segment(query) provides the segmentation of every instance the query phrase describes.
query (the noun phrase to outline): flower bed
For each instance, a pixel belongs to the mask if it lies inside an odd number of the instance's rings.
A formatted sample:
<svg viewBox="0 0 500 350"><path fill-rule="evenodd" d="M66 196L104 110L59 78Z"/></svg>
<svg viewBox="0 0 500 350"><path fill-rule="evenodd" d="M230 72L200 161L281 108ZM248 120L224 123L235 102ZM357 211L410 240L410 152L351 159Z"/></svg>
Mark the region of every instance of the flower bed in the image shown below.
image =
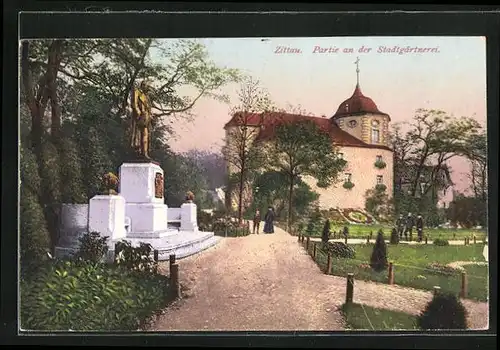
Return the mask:
<svg viewBox="0 0 500 350"><path fill-rule="evenodd" d="M370 216L363 212L357 209L344 209L343 214L350 222L358 224L369 224L373 223L373 220Z"/></svg>

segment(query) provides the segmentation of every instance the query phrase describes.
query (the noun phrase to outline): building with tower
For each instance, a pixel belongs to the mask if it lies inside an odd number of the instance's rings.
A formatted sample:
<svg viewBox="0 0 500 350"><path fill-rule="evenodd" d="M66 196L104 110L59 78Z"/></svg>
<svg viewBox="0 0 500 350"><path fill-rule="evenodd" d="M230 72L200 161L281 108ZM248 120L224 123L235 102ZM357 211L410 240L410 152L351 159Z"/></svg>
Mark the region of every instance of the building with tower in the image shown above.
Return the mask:
<svg viewBox="0 0 500 350"><path fill-rule="evenodd" d="M272 142L275 127L284 121L293 122L308 120L317 124L319 128L328 133L332 141L332 145L336 147L340 155L347 163L346 167L335 183L327 188L317 188L315 179L305 177L301 179L320 195L319 204L321 209L337 208L346 209L364 209L367 190L371 189L384 187L390 199L393 195L393 152L390 146L389 124L391 120L389 115L379 110L375 102L363 94L359 82L359 60L356 60L357 82L352 96L340 103L335 113L329 118L291 114L279 112L266 114L264 119L261 114L253 114L243 120L237 112L224 127L226 134L226 142L232 142L232 131L236 128L246 127L257 130L255 140ZM226 195L226 204L235 209L237 205L236 197L230 189ZM243 196L245 206L249 205L251 199L249 193ZM228 174L234 173L235 169L228 163ZM350 183L355 186L346 186L345 183Z"/></svg>

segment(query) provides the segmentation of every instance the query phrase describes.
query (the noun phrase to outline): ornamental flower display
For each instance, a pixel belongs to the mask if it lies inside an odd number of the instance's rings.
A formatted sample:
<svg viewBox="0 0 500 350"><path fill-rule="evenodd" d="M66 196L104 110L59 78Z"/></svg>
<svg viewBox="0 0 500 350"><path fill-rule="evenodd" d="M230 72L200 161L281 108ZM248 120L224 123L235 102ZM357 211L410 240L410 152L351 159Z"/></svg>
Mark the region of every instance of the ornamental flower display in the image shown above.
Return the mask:
<svg viewBox="0 0 500 350"><path fill-rule="evenodd" d="M113 173L111 172L107 172L109 173L104 174L102 178L104 187L104 193L110 195L118 194L117 193L117 188L119 181L118 177Z"/></svg>
<svg viewBox="0 0 500 350"><path fill-rule="evenodd" d="M186 193L186 197L185 198L187 202L191 202L195 200L194 199L195 197L193 192L189 191Z"/></svg>

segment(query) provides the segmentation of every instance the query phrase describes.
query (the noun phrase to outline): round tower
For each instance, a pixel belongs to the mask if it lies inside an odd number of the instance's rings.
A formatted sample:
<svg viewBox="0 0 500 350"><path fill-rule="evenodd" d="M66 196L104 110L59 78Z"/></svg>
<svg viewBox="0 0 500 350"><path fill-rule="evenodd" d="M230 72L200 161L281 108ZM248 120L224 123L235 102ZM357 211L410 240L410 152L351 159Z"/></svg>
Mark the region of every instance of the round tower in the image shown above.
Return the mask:
<svg viewBox="0 0 500 350"><path fill-rule="evenodd" d="M334 122L343 130L366 143L370 144L390 146L389 129L390 116L380 111L372 99L364 95L361 91L359 80L359 58L356 62L357 83L354 91L351 97L341 103L338 108L336 113L330 119Z"/></svg>

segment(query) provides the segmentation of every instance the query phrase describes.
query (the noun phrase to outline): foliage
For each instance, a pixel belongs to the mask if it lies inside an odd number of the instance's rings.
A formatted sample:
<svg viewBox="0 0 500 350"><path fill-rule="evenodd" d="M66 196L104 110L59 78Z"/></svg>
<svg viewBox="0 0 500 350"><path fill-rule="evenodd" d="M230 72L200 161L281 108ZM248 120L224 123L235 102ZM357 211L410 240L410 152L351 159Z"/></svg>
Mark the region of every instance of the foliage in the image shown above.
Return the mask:
<svg viewBox="0 0 500 350"><path fill-rule="evenodd" d="M28 268L29 262L40 263L45 259L50 248L50 238L44 215L43 209L39 200L39 193L40 179L38 174L35 156L27 147L22 146L20 149L20 175L21 179L20 194L20 246L21 264L22 268Z"/></svg>
<svg viewBox="0 0 500 350"><path fill-rule="evenodd" d="M306 230L306 234L310 236L317 235L315 234L321 232L321 227L322 217L319 208L315 208L315 210L310 215Z"/></svg>
<svg viewBox="0 0 500 350"><path fill-rule="evenodd" d="M445 239L440 238L436 238L433 240L433 244L437 246L445 246L449 245L449 241Z"/></svg>
<svg viewBox="0 0 500 350"><path fill-rule="evenodd" d="M322 243L325 244L329 241L330 235L330 221L327 219L325 222L322 233Z"/></svg>
<svg viewBox="0 0 500 350"><path fill-rule="evenodd" d="M227 173L227 167L226 163L222 154L210 151L193 149L183 154L183 156L195 163L205 176L206 180L208 184L209 188L214 189L226 185Z"/></svg>
<svg viewBox="0 0 500 350"><path fill-rule="evenodd" d="M394 169L396 214L405 214L409 212L421 212L426 220L427 226L435 226L439 224L437 209L438 192L446 190L451 184L450 173L447 163L452 158L470 154L470 141L477 136L481 128L477 121L471 118L453 118L443 111L418 109L406 133L401 132L401 125L396 124L392 133L392 144L394 151Z"/></svg>
<svg viewBox="0 0 500 350"><path fill-rule="evenodd" d="M382 184L377 184L374 189L370 189L366 191L365 196L365 210L376 217L378 219L382 221L391 219L393 215L393 202L386 191L386 186Z"/></svg>
<svg viewBox="0 0 500 350"><path fill-rule="evenodd" d="M171 123L177 118L190 118L189 112L199 98L204 97L227 100L227 96L219 93L219 88L228 83L238 80L238 72L232 69L219 68L209 59L207 51L203 45L195 41L186 40L166 41L150 39L123 39L90 39L74 41L64 39L23 41L21 49L21 94L22 144L33 152L35 164L31 171L38 173L39 181L34 192L42 209L46 228L50 234L50 242L52 249L58 240L59 205L63 202L81 203L102 191L101 175L109 171L114 171L125 160L133 156L129 146L128 125L129 110L128 106L129 92L138 80L149 79L154 81L151 99L153 103L152 155L162 155L159 160L164 168L172 158L178 158L168 148L164 140L172 132ZM201 177L192 168L183 173L176 167L172 167L179 173L169 177L166 199L174 201L182 197L187 188L193 189L201 202L204 198L195 191L206 185L192 186ZM178 91L187 86L196 92L189 97L180 95Z"/></svg>
<svg viewBox="0 0 500 350"><path fill-rule="evenodd" d="M186 201L193 201L195 197L193 192L189 191L186 194L186 198L185 196Z"/></svg>
<svg viewBox="0 0 500 350"><path fill-rule="evenodd" d="M327 210L322 211L322 216L330 220L330 221L332 225L341 225L347 223L347 221L340 211L334 208L330 208Z"/></svg>
<svg viewBox="0 0 500 350"><path fill-rule="evenodd" d="M332 145L331 139L328 133L323 131L314 123L310 121L303 121L299 122L284 122L277 125L273 141L268 144L268 148L266 153L268 160L267 165L270 170L277 170L287 175L289 188L288 193L289 197L288 224L290 228L292 221L292 205L296 180L300 177L309 176L316 179L318 187L326 188L335 181L339 173L345 167L346 162L338 156L338 152Z"/></svg>
<svg viewBox="0 0 500 350"><path fill-rule="evenodd" d="M109 172L103 175L103 179L105 190L105 194L117 194L119 180L117 176L113 173Z"/></svg>
<svg viewBox="0 0 500 350"><path fill-rule="evenodd" d="M354 259L356 255L356 253L353 247L346 244L342 242L326 242L328 243L322 247L324 247L323 249L334 257L341 258L350 259Z"/></svg>
<svg viewBox="0 0 500 350"><path fill-rule="evenodd" d="M374 271L382 271L386 269L388 265L387 254L387 246L384 239L384 235L382 230L379 230L378 232L376 241L374 245L370 261L370 265Z"/></svg>
<svg viewBox="0 0 500 350"><path fill-rule="evenodd" d="M417 320L418 327L423 330L448 330L467 329L467 310L455 294L442 293L444 294L439 293L433 297L433 298L427 305L424 311L419 316Z"/></svg>
<svg viewBox="0 0 500 350"><path fill-rule="evenodd" d="M139 271L149 273L153 273L158 263L154 261L153 248L151 244L140 242L139 246L137 247L132 246L130 242L125 240L123 240L116 243L115 248L115 261L116 265L132 271Z"/></svg>
<svg viewBox="0 0 500 350"><path fill-rule="evenodd" d="M447 218L454 224L458 224L464 227L469 228L480 226L487 227L487 203L480 198L474 197L469 197L462 194L457 196L456 196L447 209L446 214Z"/></svg>
<svg viewBox="0 0 500 350"><path fill-rule="evenodd" d="M482 254L484 245L480 244L472 245L452 245L444 247L435 246L431 244L413 245L400 244L389 246L390 260L395 266L395 281L397 285L426 290L433 291L434 286L440 286L442 292L459 293L461 286L461 273L457 270L454 275L435 273L427 270L430 261L446 265L455 261L485 261ZM337 276L345 277L347 273L354 273L356 280L372 281L380 283L387 283L387 270L378 272L370 268L361 268L360 263L369 264L373 248L373 244L360 244L355 246L356 252L356 260L337 258L332 261L332 269L331 273ZM470 281L468 288L468 298L475 300L484 301L488 300L489 291L488 286L488 265L465 265ZM328 259L320 250L317 254L317 260L320 266L325 267Z"/></svg>
<svg viewBox="0 0 500 350"><path fill-rule="evenodd" d="M222 151L225 159L237 176L237 180L229 190L230 197L236 195L238 200L238 219L241 224L244 210L243 195L244 189L247 184L251 182L251 176L253 172L261 167L264 161L263 148L255 146L254 141L260 131L260 126L271 107L270 95L260 86L260 82L247 76L243 81L238 92L239 104L231 108L231 116L235 121L236 125L227 130L227 139ZM258 125L250 125L250 118L256 114L260 114L260 120Z"/></svg>
<svg viewBox="0 0 500 350"><path fill-rule="evenodd" d="M247 212L253 213L257 208L263 213L269 205L275 208L275 212L278 217L283 217L288 216L289 205L287 205L289 200L288 190L289 190L288 180L285 174L275 171L267 171L256 176L253 185L253 200L252 204ZM293 223L299 218L309 216L312 206L319 199L319 194L311 190L310 186L300 179L297 179L294 189L294 195L292 199L292 213Z"/></svg>
<svg viewBox="0 0 500 350"><path fill-rule="evenodd" d="M382 160L377 160L374 164L374 166L378 168L379 169L384 169L386 167L386 163Z"/></svg>
<svg viewBox="0 0 500 350"><path fill-rule="evenodd" d="M391 244L398 244L399 242L399 234L396 228L392 228L391 232L390 243Z"/></svg>
<svg viewBox="0 0 500 350"><path fill-rule="evenodd" d="M347 189L351 189L355 186L354 183L353 183L350 181L345 181L343 184L343 188Z"/></svg>
<svg viewBox="0 0 500 350"><path fill-rule="evenodd" d="M104 260L109 249L107 241L109 237L101 237L99 232L90 232L85 234L79 239L80 245L76 255L77 257L87 261L96 262L101 262Z"/></svg>
<svg viewBox="0 0 500 350"><path fill-rule="evenodd" d="M88 331L137 330L152 313L164 307L168 300L168 280L165 276L138 273L126 270L110 265L98 264L93 262L80 260L81 261L55 261L40 268L35 275L21 280L21 302L20 319L22 329L33 330L53 331L62 330Z"/></svg>
<svg viewBox="0 0 500 350"><path fill-rule="evenodd" d="M458 270L454 268L445 264L442 264L438 262L432 262L434 263L430 263L427 267L429 270L430 271L438 273L451 275L456 274L457 271Z"/></svg>

